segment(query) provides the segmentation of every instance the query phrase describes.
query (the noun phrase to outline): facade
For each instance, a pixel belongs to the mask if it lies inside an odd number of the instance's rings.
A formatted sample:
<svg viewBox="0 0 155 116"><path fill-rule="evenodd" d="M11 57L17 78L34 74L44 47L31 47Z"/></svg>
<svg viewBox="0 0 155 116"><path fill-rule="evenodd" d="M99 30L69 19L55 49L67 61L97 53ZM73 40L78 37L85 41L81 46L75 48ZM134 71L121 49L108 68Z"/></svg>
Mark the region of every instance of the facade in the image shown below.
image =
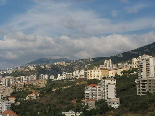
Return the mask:
<svg viewBox="0 0 155 116"><path fill-rule="evenodd" d="M89 99L87 102L89 109L95 109L96 108L95 104L95 100L93 99Z"/></svg>
<svg viewBox="0 0 155 116"><path fill-rule="evenodd" d="M46 74L40 74L39 77L39 79L43 79L48 80L48 77L50 77Z"/></svg>
<svg viewBox="0 0 155 116"><path fill-rule="evenodd" d="M111 98L116 98L116 80L112 78L108 78L101 80L101 83L100 84L103 88L103 94L102 95L103 99L107 100Z"/></svg>
<svg viewBox="0 0 155 116"><path fill-rule="evenodd" d="M72 73L63 72L62 75L58 74L58 76L57 80L70 79L72 79Z"/></svg>
<svg viewBox="0 0 155 116"><path fill-rule="evenodd" d="M77 79L82 78L84 78L85 74L85 71L83 70L75 70L73 73L73 77Z"/></svg>
<svg viewBox="0 0 155 116"><path fill-rule="evenodd" d="M109 75L109 70L104 68L101 68L97 69L97 67L93 67L95 68L92 70L87 70L87 79L90 79L88 80L93 79L101 80L103 76L104 77L108 77Z"/></svg>
<svg viewBox="0 0 155 116"><path fill-rule="evenodd" d="M9 101L5 100L1 100L0 103L0 113L1 113L7 110L10 110L11 106L11 103Z"/></svg>
<svg viewBox="0 0 155 116"><path fill-rule="evenodd" d="M107 100L108 106L110 106L116 109L117 108L119 107L120 103L120 102L119 98L112 98Z"/></svg>
<svg viewBox="0 0 155 116"><path fill-rule="evenodd" d="M123 74L121 72L124 70L130 70L127 68L119 68L115 69L109 70L109 77L115 77L116 74L121 76Z"/></svg>
<svg viewBox="0 0 155 116"><path fill-rule="evenodd" d="M135 80L135 81L137 84L137 95L145 95L147 91L148 92L154 93L155 91L155 58L151 56L146 55L142 55L144 56L139 57L138 64L138 79Z"/></svg>
<svg viewBox="0 0 155 116"><path fill-rule="evenodd" d="M132 68L138 68L138 58L133 58L132 61Z"/></svg>
<svg viewBox="0 0 155 116"><path fill-rule="evenodd" d="M86 104L88 100L91 99L97 100L102 99L101 86L96 84L91 84L85 87L85 98Z"/></svg>
<svg viewBox="0 0 155 116"><path fill-rule="evenodd" d="M104 63L104 68L111 69L113 68L112 60L110 58L109 60L105 60Z"/></svg>

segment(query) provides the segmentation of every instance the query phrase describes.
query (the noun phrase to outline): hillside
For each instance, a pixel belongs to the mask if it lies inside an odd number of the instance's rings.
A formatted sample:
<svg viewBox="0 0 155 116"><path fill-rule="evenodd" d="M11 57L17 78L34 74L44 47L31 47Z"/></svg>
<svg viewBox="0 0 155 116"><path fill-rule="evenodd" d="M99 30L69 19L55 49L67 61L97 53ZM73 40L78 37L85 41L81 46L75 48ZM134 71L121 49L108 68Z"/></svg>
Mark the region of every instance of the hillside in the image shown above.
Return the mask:
<svg viewBox="0 0 155 116"><path fill-rule="evenodd" d="M130 60L133 58L136 58L141 55L145 54L153 56L155 56L155 42L153 42L153 43L139 48L126 52L124 52L120 54L114 55L116 56L105 57L101 57L93 58L94 63L99 63L104 60L109 59L111 59L113 62L114 63L122 62Z"/></svg>
<svg viewBox="0 0 155 116"><path fill-rule="evenodd" d="M65 58L51 59L53 58L40 58L36 60L27 64L32 65L33 63L33 65L46 64L60 62L65 61L66 62L71 61L69 59Z"/></svg>

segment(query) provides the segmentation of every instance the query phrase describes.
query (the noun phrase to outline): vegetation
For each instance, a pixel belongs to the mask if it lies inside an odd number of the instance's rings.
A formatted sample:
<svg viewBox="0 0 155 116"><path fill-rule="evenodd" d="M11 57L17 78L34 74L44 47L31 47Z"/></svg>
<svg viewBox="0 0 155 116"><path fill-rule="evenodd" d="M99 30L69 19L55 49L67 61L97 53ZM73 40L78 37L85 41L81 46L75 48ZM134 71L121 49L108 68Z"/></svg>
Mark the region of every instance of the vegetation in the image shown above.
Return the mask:
<svg viewBox="0 0 155 116"><path fill-rule="evenodd" d="M25 101L26 100L21 101L20 105L17 105L13 104L12 106L12 110L16 112L20 116L32 116L32 114L36 116L60 116L62 111L67 111L71 110L76 111L81 111L83 107L81 100L84 99L84 92L85 84L77 84L83 81L84 83L86 82L82 80L70 81L65 80L63 81L50 81L48 82L46 87L38 90L40 94L40 98L35 100ZM14 93L13 96L17 96L18 93Z"/></svg>
<svg viewBox="0 0 155 116"><path fill-rule="evenodd" d="M120 102L121 104L119 108L117 109L109 108L105 100L99 100L96 104L96 109L93 109L89 111L87 106L84 106L84 103L80 100L84 99L84 89L86 85L85 83L89 84L94 83L98 83L98 80L90 80L86 82L85 80L81 80L69 81L66 80L62 81L48 81L47 86L44 88L36 90L40 92L40 98L36 100L24 101L26 100L20 100L20 105L17 105L13 104L12 106L12 110L16 112L20 116L32 116L32 114L36 116L56 116L54 115L60 116L62 111L67 111L71 110L76 111L83 111L83 114L80 116L95 116L110 115L119 116L124 114L133 115L148 115L153 116L155 111L154 109L155 107L155 94L147 93L147 95L143 96L137 96L136 91L136 85L135 80L137 77L137 73L133 74L133 72L137 70L135 69L128 71L122 71L123 75L121 76L116 76L115 78L117 81L116 89L117 93L117 97L120 98ZM11 94L17 98L23 98L29 93L25 91L22 91L18 92L14 92Z"/></svg>

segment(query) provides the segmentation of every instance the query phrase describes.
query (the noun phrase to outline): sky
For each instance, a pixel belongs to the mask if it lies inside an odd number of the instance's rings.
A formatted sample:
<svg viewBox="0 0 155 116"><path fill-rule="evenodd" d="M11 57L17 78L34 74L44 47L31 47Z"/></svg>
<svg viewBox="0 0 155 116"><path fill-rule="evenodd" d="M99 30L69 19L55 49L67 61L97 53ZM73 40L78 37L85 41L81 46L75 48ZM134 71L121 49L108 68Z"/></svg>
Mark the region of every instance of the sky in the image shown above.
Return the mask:
<svg viewBox="0 0 155 116"><path fill-rule="evenodd" d="M26 64L39 58L63 58L76 59L98 57L102 57L115 55L130 50L155 42L155 0L0 0L0 69L12 68Z"/></svg>

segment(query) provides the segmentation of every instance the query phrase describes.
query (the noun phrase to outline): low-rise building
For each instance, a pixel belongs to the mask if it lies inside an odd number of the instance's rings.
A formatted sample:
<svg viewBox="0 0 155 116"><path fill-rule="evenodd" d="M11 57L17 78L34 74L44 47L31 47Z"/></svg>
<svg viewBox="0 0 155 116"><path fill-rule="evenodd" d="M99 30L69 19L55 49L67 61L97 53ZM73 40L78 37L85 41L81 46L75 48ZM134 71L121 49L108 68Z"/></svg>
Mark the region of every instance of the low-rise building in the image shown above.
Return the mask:
<svg viewBox="0 0 155 116"><path fill-rule="evenodd" d="M12 96L9 96L8 99L10 103L15 103L16 98Z"/></svg>
<svg viewBox="0 0 155 116"><path fill-rule="evenodd" d="M81 116L79 115L83 113L82 112L78 112L71 111L67 112L62 112L62 114L64 114L66 116Z"/></svg>
<svg viewBox="0 0 155 116"><path fill-rule="evenodd" d="M33 92L32 94L28 94L26 98L26 100L30 100L37 99L39 97L39 93L37 92Z"/></svg>

